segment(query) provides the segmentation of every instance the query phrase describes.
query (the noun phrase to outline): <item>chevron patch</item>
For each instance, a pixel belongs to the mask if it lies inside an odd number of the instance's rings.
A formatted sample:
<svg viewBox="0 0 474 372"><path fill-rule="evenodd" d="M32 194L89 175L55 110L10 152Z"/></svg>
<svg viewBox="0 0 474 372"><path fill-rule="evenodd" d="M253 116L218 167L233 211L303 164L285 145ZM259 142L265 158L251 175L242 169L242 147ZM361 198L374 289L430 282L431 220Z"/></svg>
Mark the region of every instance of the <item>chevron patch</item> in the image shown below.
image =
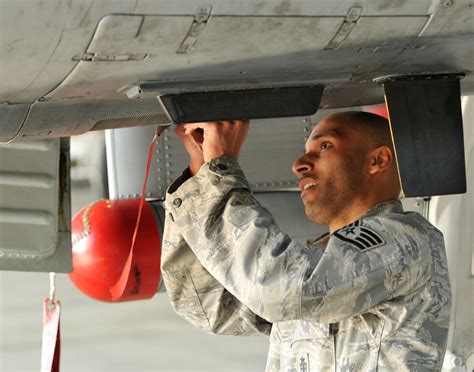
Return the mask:
<svg viewBox="0 0 474 372"><path fill-rule="evenodd" d="M355 247L361 252L381 246L385 244L385 241L381 238L379 234L373 230L365 226L361 225L359 220L358 220L342 228L334 233L334 236L343 241L349 243Z"/></svg>

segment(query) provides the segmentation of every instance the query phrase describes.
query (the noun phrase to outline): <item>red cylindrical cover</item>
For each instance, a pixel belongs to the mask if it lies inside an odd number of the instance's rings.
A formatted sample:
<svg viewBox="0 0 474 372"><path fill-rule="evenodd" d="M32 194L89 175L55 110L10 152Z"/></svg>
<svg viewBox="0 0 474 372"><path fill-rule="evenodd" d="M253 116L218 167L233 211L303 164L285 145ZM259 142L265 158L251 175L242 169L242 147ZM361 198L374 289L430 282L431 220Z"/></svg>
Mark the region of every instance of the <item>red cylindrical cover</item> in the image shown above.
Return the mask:
<svg viewBox="0 0 474 372"><path fill-rule="evenodd" d="M113 298L111 290L120 278L128 257L131 251L132 239L136 223L140 199L124 199L120 200L100 200L84 208L75 215L72 221L73 263L73 270L69 277L76 287L85 294L97 300L108 302L119 302L151 298L157 291L160 281L160 267L161 243L158 228L152 208L147 202L144 203L139 228L134 246L130 280L135 281L126 287L131 288L119 298Z"/></svg>

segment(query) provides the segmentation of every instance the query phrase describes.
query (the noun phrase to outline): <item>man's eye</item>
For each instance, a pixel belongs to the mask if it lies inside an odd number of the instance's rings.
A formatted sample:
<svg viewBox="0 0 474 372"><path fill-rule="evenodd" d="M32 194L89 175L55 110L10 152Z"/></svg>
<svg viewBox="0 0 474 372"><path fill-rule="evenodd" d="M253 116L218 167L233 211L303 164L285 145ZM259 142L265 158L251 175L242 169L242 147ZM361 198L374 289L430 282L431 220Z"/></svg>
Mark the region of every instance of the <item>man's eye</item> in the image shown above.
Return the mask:
<svg viewBox="0 0 474 372"><path fill-rule="evenodd" d="M323 150L324 150L330 147L331 147L332 144L329 142L323 142L320 147L322 151Z"/></svg>

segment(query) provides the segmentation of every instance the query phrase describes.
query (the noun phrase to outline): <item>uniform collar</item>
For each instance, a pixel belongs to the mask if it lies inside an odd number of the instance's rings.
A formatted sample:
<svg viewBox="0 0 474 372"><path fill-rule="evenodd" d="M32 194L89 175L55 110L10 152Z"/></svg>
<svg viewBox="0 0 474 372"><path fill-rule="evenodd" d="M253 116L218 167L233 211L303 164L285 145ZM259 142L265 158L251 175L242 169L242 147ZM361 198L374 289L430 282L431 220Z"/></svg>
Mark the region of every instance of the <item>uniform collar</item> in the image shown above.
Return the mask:
<svg viewBox="0 0 474 372"><path fill-rule="evenodd" d="M401 201L398 199L394 199L392 200L388 200L377 204L362 215L359 219L366 217L381 216L385 216L391 213L403 213L403 209Z"/></svg>
<svg viewBox="0 0 474 372"><path fill-rule="evenodd" d="M398 199L394 199L392 200L388 200L377 204L373 207L364 213L359 219L359 220L366 217L383 216L393 213L403 213L403 207L401 201ZM309 240L307 245L311 246L325 244L328 242L331 236L328 231L313 240Z"/></svg>
<svg viewBox="0 0 474 372"><path fill-rule="evenodd" d="M308 246L322 245L326 245L329 240L331 236L329 233L330 232L326 232L316 238L317 239L312 240L308 240L307 243Z"/></svg>

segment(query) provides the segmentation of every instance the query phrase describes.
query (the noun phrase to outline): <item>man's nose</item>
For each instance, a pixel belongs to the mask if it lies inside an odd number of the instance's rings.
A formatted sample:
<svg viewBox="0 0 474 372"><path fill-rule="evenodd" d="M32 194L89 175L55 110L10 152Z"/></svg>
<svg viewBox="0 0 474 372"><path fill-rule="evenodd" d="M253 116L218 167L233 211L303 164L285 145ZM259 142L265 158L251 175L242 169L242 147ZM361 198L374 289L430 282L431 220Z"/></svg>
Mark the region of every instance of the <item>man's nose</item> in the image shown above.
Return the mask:
<svg viewBox="0 0 474 372"><path fill-rule="evenodd" d="M293 163L292 170L294 174L298 177L301 177L312 170L313 169L313 165L309 160L307 155L305 154L300 157Z"/></svg>

